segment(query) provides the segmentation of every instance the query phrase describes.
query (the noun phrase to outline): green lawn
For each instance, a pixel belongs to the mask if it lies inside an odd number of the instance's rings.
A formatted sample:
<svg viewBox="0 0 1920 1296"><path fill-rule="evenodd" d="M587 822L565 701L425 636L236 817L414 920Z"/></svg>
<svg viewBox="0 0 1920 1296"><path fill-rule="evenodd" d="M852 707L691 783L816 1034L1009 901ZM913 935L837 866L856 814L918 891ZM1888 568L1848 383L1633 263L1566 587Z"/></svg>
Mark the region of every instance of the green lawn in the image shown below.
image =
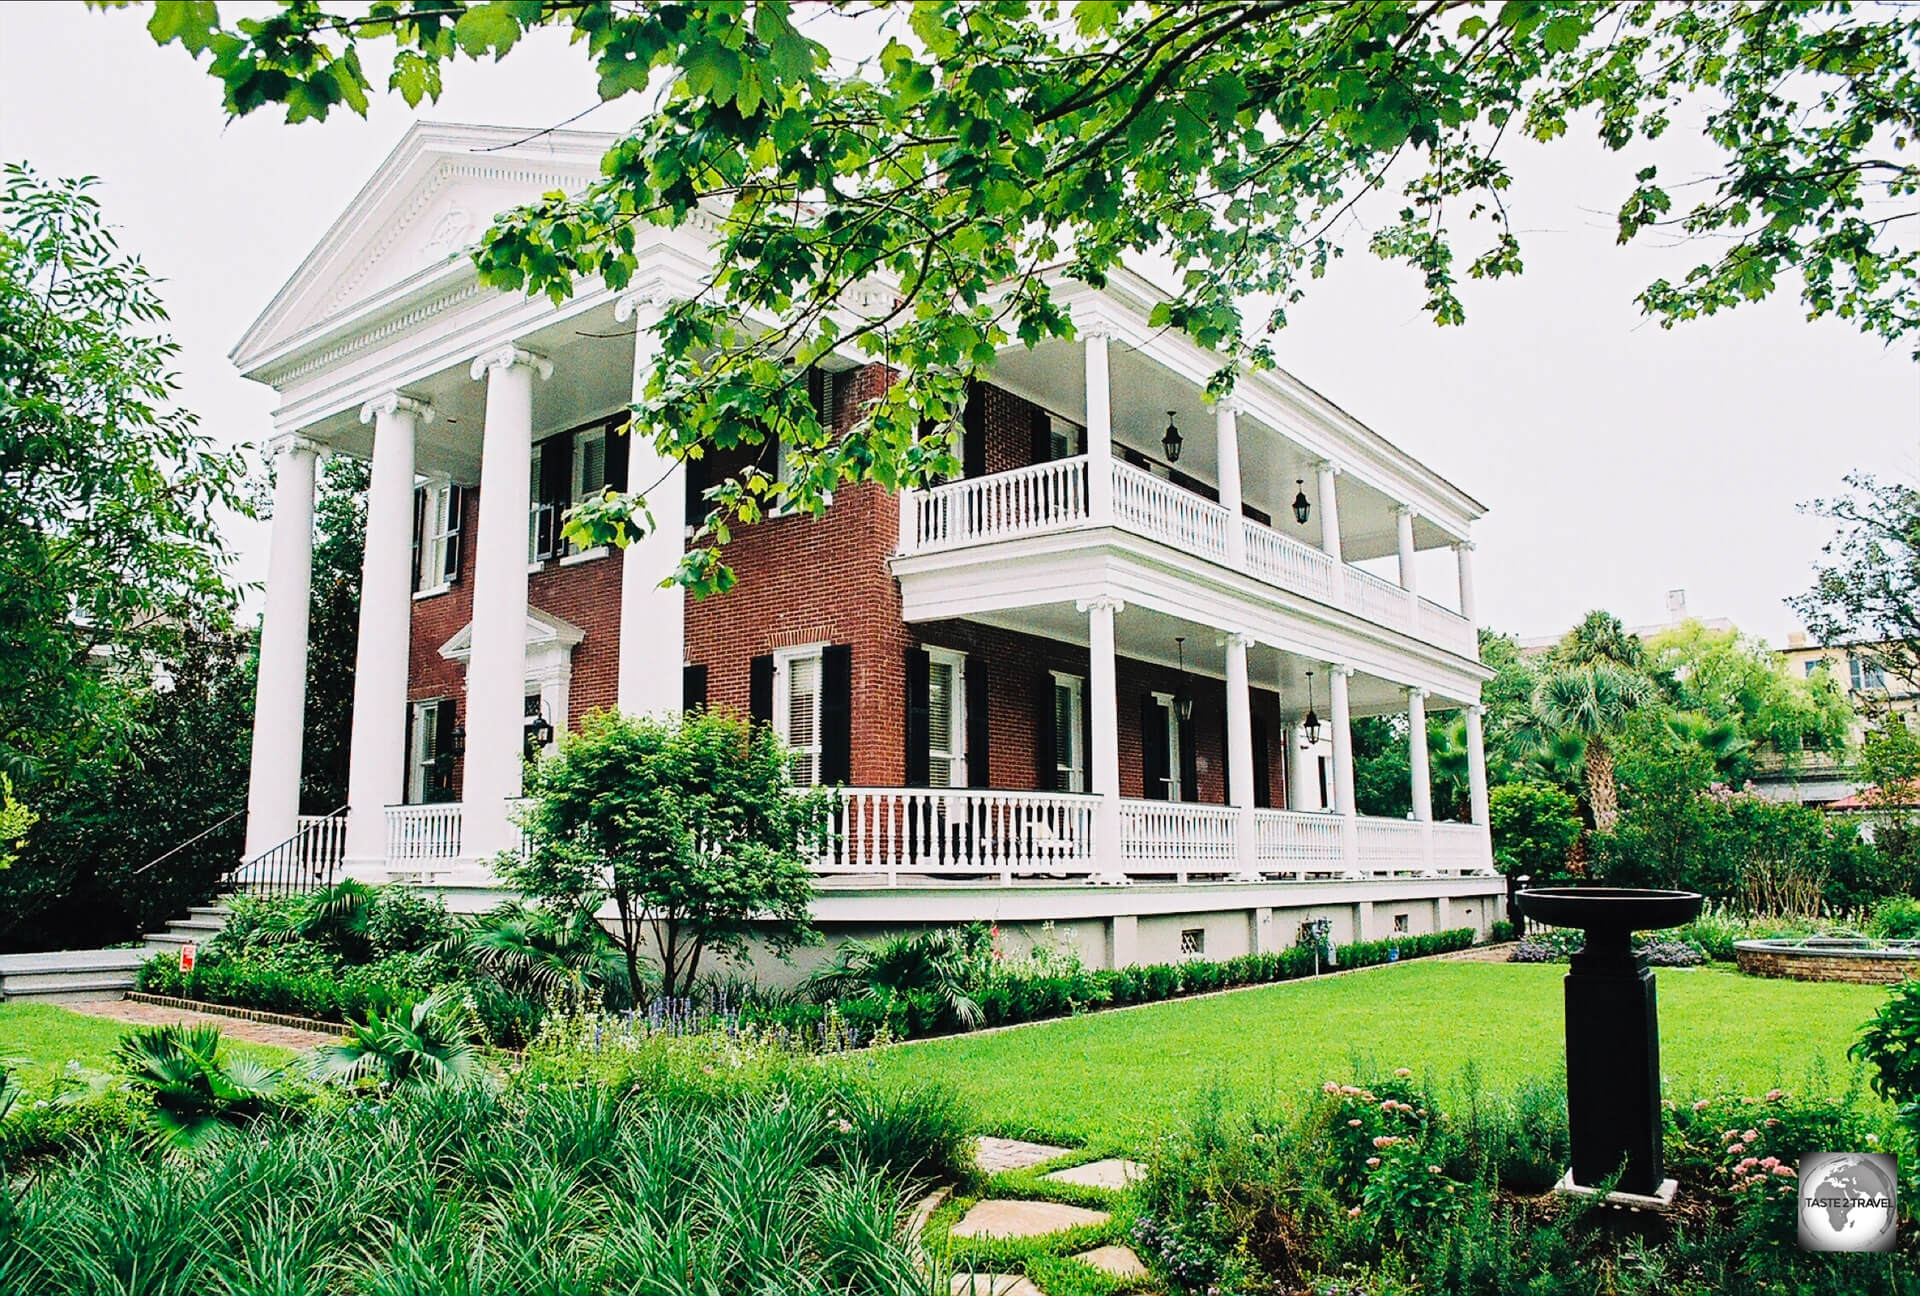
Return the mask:
<svg viewBox="0 0 1920 1296"><path fill-rule="evenodd" d="M57 1070L73 1059L89 1069L107 1070L111 1053L122 1035L132 1028L126 1023L69 1011L53 1005L26 1003L0 1003L0 1060L24 1060L23 1076ZM235 1041L227 1045L236 1051L275 1063L286 1062L294 1054L268 1045Z"/></svg>
<svg viewBox="0 0 1920 1296"><path fill-rule="evenodd" d="M1554 1074L1563 1059L1561 966L1429 961L1076 1018L984 1035L935 1040L890 1048L876 1063L884 1075L944 1080L963 1092L987 1128L1138 1147L1152 1130L1176 1119L1207 1089L1219 1087L1238 1103L1295 1096L1327 1079L1351 1080L1356 1063L1370 1071L1407 1066L1445 1089L1471 1060L1493 1088L1525 1076ZM1664 969L1659 975L1663 1072L1670 1097L1801 1086L1818 1065L1835 1081L1852 1073L1845 1049L1885 996L1879 988L1752 978L1717 969Z"/></svg>

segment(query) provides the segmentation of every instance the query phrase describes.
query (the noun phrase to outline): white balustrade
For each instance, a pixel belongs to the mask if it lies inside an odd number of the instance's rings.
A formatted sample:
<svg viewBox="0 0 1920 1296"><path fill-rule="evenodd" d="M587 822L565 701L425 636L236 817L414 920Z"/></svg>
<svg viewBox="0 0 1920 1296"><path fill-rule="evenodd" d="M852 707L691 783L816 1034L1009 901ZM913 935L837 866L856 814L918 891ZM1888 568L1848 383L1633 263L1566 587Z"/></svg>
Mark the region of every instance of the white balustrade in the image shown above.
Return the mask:
<svg viewBox="0 0 1920 1296"><path fill-rule="evenodd" d="M1364 874L1373 877L1423 873L1425 869L1424 828L1418 821L1363 817L1358 818L1359 867Z"/></svg>
<svg viewBox="0 0 1920 1296"><path fill-rule="evenodd" d="M1321 550L1249 518L1235 518L1225 508L1188 489L1114 458L1100 466L1081 456L950 483L908 494L902 502L902 553L936 552L1066 530L1090 522L1090 471L1111 473L1115 526L1229 567L1229 528L1242 527L1246 574L1472 658L1478 657L1475 627L1465 617L1358 567L1340 563Z"/></svg>
<svg viewBox="0 0 1920 1296"><path fill-rule="evenodd" d="M1085 523L1088 518L1087 460L1082 456L949 483L915 494L910 511L911 534L902 537L903 552L930 552L1039 534Z"/></svg>
<svg viewBox="0 0 1920 1296"><path fill-rule="evenodd" d="M385 811L387 828L387 858L390 863L415 863L423 861L452 861L461 857L463 806L459 803L436 803L432 804L387 806Z"/></svg>
<svg viewBox="0 0 1920 1296"><path fill-rule="evenodd" d="M1344 870L1341 836L1341 822L1338 816L1329 813L1262 809L1255 812L1257 861L1261 872L1303 880L1314 873L1334 877Z"/></svg>
<svg viewBox="0 0 1920 1296"><path fill-rule="evenodd" d="M1225 508L1189 490L1117 460L1110 465L1114 476L1114 514L1116 523L1126 529L1189 553L1225 563L1227 555L1227 528L1233 520Z"/></svg>
<svg viewBox="0 0 1920 1296"><path fill-rule="evenodd" d="M1250 519L1242 519L1249 573L1270 583L1305 594L1322 602L1333 603L1339 567L1330 556L1316 547L1307 545Z"/></svg>
<svg viewBox="0 0 1920 1296"><path fill-rule="evenodd" d="M1238 812L1232 807L1184 802L1126 800L1121 807L1121 856L1127 872L1172 873L1183 884L1190 872L1214 873L1236 871L1235 826Z"/></svg>
<svg viewBox="0 0 1920 1296"><path fill-rule="evenodd" d="M1490 875L1493 868L1488 830L1482 825L1454 822L1434 822L1433 827L1433 851L1436 870L1444 875Z"/></svg>
<svg viewBox="0 0 1920 1296"><path fill-rule="evenodd" d="M1082 875L1094 871L1094 812L1099 798L1083 794L966 789L841 788L827 840L815 866L822 873L884 875L892 886L901 872L944 874L995 874L1005 883L1020 874Z"/></svg>

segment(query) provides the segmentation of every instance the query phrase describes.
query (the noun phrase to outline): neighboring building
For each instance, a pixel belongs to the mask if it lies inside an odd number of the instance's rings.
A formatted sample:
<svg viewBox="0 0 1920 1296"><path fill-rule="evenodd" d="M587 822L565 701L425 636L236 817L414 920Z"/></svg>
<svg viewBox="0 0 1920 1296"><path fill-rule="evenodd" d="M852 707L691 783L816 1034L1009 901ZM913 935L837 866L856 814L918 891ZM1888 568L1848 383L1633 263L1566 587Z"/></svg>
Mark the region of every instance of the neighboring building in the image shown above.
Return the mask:
<svg viewBox="0 0 1920 1296"><path fill-rule="evenodd" d="M1226 955L1292 945L1305 918L1330 917L1336 940L1491 923L1504 888L1490 862L1469 532L1483 506L1283 372L1249 375L1217 409L1202 398L1220 358L1149 322L1155 290L1126 272L1099 290L1059 280L1079 340L1007 349L969 402L959 436L964 478L897 497L872 484L843 488L824 516L778 516L739 530L726 552L738 587L703 601L666 587L703 482L744 465L719 455L690 470L616 434L662 302L696 291L710 229L642 230L641 269L624 293L585 284L563 304L482 289L463 250L501 207L596 178L606 135L423 125L410 133L235 349L242 373L278 391L274 524L262 641L247 850L255 857L319 828L297 818L315 461L324 453L372 458L344 860L352 876L433 884L464 908L498 898L486 861L514 844L524 735L610 705L641 713L723 704L773 725L794 749L800 781L842 786L838 839L822 850L816 919L830 934L967 920L1057 924L1095 963ZM1350 716L1409 713L1418 736L1432 708L1465 710L1472 757L1472 823L1431 823L1424 743L1413 748L1413 819L1368 819L1354 813ZM658 529L628 550L572 552L557 533L563 510L605 486L647 488ZM821 413L844 429L890 373L848 358L812 376ZM1414 587L1417 549L1455 550L1459 582L1425 597ZM1397 555L1398 584L1351 565ZM1170 418L1185 432L1177 465L1161 447ZM1311 520L1297 524L1290 503L1304 487ZM1324 737L1302 745L1310 708Z"/></svg>
<svg viewBox="0 0 1920 1296"><path fill-rule="evenodd" d="M1808 679L1824 671L1846 695L1856 716L1849 746L1856 746L1865 734L1869 719L1890 709L1910 719L1920 704L1920 687L1885 668L1869 643L1813 644L1803 631L1790 632L1786 648L1778 650L1792 673ZM1793 768L1762 768L1753 779L1754 791L1775 799L1796 801L1837 811L1862 809L1864 787L1844 753L1807 752Z"/></svg>

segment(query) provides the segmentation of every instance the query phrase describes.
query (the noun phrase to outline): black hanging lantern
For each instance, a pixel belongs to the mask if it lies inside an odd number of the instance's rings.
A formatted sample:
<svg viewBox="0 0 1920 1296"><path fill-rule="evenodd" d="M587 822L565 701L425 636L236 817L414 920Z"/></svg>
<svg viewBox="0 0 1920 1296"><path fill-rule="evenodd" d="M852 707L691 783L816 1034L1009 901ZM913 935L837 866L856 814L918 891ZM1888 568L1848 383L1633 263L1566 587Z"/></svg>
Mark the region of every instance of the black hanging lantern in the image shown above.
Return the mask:
<svg viewBox="0 0 1920 1296"><path fill-rule="evenodd" d="M1311 504L1304 492L1304 479L1296 479L1298 489L1291 506L1297 522L1304 526L1309 521L1311 510Z"/></svg>
<svg viewBox="0 0 1920 1296"><path fill-rule="evenodd" d="M1181 676L1181 688L1175 699L1176 712L1180 721L1186 723L1191 721L1194 707L1194 700L1184 665L1184 636L1176 636L1176 643L1178 651Z"/></svg>
<svg viewBox="0 0 1920 1296"><path fill-rule="evenodd" d="M553 724L546 718L543 710L525 718L524 725L525 746L529 757L536 755L547 747L554 740L555 730Z"/></svg>
<svg viewBox="0 0 1920 1296"><path fill-rule="evenodd" d="M1169 421L1163 436L1162 443L1168 463L1173 463L1179 460L1184 440L1175 422L1175 411L1168 410Z"/></svg>
<svg viewBox="0 0 1920 1296"><path fill-rule="evenodd" d="M466 741L467 733L464 725L456 724L451 731L450 742L447 755L456 756L464 755L466 748Z"/></svg>
<svg viewBox="0 0 1920 1296"><path fill-rule="evenodd" d="M1320 722L1313 708L1312 678L1314 673L1307 670L1306 675L1309 693L1309 705L1302 722L1303 735L1305 740L1303 747L1311 747L1319 742L1320 734Z"/></svg>

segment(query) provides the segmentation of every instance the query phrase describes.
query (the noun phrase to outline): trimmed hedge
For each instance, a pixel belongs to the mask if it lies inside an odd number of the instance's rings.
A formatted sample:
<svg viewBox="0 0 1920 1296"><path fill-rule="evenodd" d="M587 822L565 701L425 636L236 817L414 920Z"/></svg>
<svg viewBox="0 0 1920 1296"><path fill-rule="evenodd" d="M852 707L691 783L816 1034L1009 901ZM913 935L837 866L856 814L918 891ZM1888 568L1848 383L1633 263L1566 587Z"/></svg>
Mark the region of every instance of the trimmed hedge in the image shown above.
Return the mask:
<svg viewBox="0 0 1920 1296"><path fill-rule="evenodd" d="M140 966L135 986L141 992L332 1021L365 1017L370 1009L385 1013L422 997L443 977L431 975L416 956L395 956L379 963L322 968L253 951L223 956L209 950L189 973L182 970L177 956L164 951Z"/></svg>
<svg viewBox="0 0 1920 1296"><path fill-rule="evenodd" d="M997 977L973 992L988 1027L1061 1017L1106 1007L1143 1004L1196 994L1309 977L1317 970L1312 947L1296 947L1282 951L1242 955L1215 962L1196 960L1181 963L1136 965L1116 970L1082 969L1051 975L1012 975ZM842 1019L866 1037L883 1027L895 1038L911 1038L943 1033L935 1005L888 994L841 1001L837 1006ZM1320 970L1350 969L1455 951L1474 945L1475 929L1461 928L1339 946L1332 966L1322 959ZM792 1030L811 1029L826 1011L817 1003L748 1008L742 1019Z"/></svg>

